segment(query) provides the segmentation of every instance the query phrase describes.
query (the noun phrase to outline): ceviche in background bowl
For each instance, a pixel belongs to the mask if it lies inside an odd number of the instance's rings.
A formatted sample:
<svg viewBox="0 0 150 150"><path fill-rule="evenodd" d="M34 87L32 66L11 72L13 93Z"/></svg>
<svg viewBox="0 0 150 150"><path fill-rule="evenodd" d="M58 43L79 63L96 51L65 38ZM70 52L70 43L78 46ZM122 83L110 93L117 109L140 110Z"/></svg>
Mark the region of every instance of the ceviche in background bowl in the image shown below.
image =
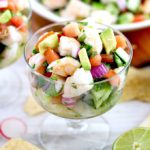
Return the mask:
<svg viewBox="0 0 150 150"><path fill-rule="evenodd" d="M0 96L0 107L3 107L15 102L19 99L18 97L21 92L21 86L20 77L17 73L16 69L19 69L16 67L10 66L10 65L14 63L22 56L25 44L27 40L29 34L28 29L28 22L31 16L31 9L30 4L28 0L0 0L0 87L1 91Z"/></svg>
<svg viewBox="0 0 150 150"><path fill-rule="evenodd" d="M123 31L133 30L146 27L150 25L150 0L138 0L132 1L134 0L33 0L32 2L33 6L33 10L38 14L47 19L55 22L59 22L69 20L79 20L88 18L88 19L97 22L95 23L113 24L113 28ZM44 11L38 11L39 9Z"/></svg>
<svg viewBox="0 0 150 150"><path fill-rule="evenodd" d="M28 23L29 19L31 16L31 10L30 5L28 0L0 0L0 68L3 68L13 63L19 59L22 56L25 43L26 43L28 36Z"/></svg>
<svg viewBox="0 0 150 150"><path fill-rule="evenodd" d="M25 48L25 58L29 71L29 80L31 85L31 89L34 97L41 106L47 111L59 117L53 117L49 114L49 118L43 121L40 128L40 141L44 148L50 149L70 149L72 146L75 150L92 149L102 149L108 140L110 131L109 126L105 119L101 118L95 121L90 119L87 123L81 121L81 120L95 117L101 115L111 109L118 101L123 89L128 70L132 57L132 49L128 40L119 32L112 29L111 27L103 25L96 26L88 22L67 22L49 25L37 31L28 42ZM60 117L68 119L67 123L62 119ZM51 121L55 118L55 122ZM70 143L72 144L65 144Z"/></svg>

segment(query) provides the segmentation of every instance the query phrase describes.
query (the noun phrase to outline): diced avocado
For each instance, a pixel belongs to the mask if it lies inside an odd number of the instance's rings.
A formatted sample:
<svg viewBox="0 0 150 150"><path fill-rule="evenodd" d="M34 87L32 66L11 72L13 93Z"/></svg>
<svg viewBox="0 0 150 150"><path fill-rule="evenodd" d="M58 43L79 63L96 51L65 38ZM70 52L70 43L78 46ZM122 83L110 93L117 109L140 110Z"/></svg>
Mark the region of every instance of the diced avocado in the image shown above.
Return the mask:
<svg viewBox="0 0 150 150"><path fill-rule="evenodd" d="M58 45L58 38L57 34L53 34L49 36L42 41L39 45L39 51L41 54L45 54L43 53L48 49L46 48L50 48L55 49Z"/></svg>
<svg viewBox="0 0 150 150"><path fill-rule="evenodd" d="M142 0L127 0L127 7L130 11L135 12L137 12L140 7L141 1Z"/></svg>
<svg viewBox="0 0 150 150"><path fill-rule="evenodd" d="M85 48L82 48L79 52L79 57L82 67L86 70L91 70L91 66L87 53Z"/></svg>
<svg viewBox="0 0 150 150"><path fill-rule="evenodd" d="M106 83L96 84L92 90L92 93L95 106L96 109L99 108L104 101L107 100L110 95L112 91L112 88L110 84L105 82Z"/></svg>
<svg viewBox="0 0 150 150"><path fill-rule="evenodd" d="M0 16L0 22L1 24L5 24L5 23L9 22L12 17L12 15L10 11L11 10L7 10L3 12Z"/></svg>
<svg viewBox="0 0 150 150"><path fill-rule="evenodd" d="M126 64L129 60L129 56L124 49L120 48L118 48L115 52L120 59L121 57L121 61L122 59Z"/></svg>
<svg viewBox="0 0 150 150"><path fill-rule="evenodd" d="M117 67L120 67L124 65L120 58L116 55L118 54L114 54L114 59L117 65Z"/></svg>
<svg viewBox="0 0 150 150"><path fill-rule="evenodd" d="M134 15L132 13L128 12L126 13L124 13L119 16L118 21L119 24L124 24L131 23L133 21L134 17Z"/></svg>
<svg viewBox="0 0 150 150"><path fill-rule="evenodd" d="M111 28L108 28L106 29L102 32L100 36L102 40L102 42L105 48L106 53L109 54L116 49L116 45L117 45L116 39L113 31Z"/></svg>

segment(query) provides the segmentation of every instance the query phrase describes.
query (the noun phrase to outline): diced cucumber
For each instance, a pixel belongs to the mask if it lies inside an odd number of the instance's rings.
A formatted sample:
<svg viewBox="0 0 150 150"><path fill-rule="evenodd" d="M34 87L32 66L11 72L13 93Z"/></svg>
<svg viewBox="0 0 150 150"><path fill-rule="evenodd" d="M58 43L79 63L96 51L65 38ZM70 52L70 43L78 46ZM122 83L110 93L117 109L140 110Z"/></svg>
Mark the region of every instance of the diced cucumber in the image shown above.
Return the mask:
<svg viewBox="0 0 150 150"><path fill-rule="evenodd" d="M134 17L134 15L132 13L128 12L127 13L123 13L123 14L119 16L118 21L119 24L124 24L131 23L133 21Z"/></svg>
<svg viewBox="0 0 150 150"><path fill-rule="evenodd" d="M106 29L102 32L100 36L102 40L102 42L105 48L107 54L109 54L116 49L116 45L117 45L116 39L113 31L111 28L108 28Z"/></svg>
<svg viewBox="0 0 150 150"><path fill-rule="evenodd" d="M46 84L46 80L41 77L37 77L38 87L42 87Z"/></svg>
<svg viewBox="0 0 150 150"><path fill-rule="evenodd" d="M117 65L117 67L120 67L124 65L120 58L116 55L118 54L114 54L114 59Z"/></svg>
<svg viewBox="0 0 150 150"><path fill-rule="evenodd" d="M94 102L93 101L93 97L91 93L90 92L85 94L82 96L82 101L86 103L90 106L94 107L95 108Z"/></svg>
<svg viewBox="0 0 150 150"><path fill-rule="evenodd" d="M5 23L9 22L12 17L11 11L9 10L7 10L3 12L0 16L0 22L1 24L5 24Z"/></svg>
<svg viewBox="0 0 150 150"><path fill-rule="evenodd" d="M115 52L120 59L121 57L121 61L122 59L126 64L129 60L129 56L124 49L120 48L118 48Z"/></svg>
<svg viewBox="0 0 150 150"><path fill-rule="evenodd" d="M103 83L99 84L96 84L92 90L92 94L94 98L93 98L96 109L100 107L103 102L108 98L111 93L112 89L111 85L108 83Z"/></svg>
<svg viewBox="0 0 150 150"><path fill-rule="evenodd" d="M55 84L53 83L51 83L48 88L45 92L48 96L58 96L60 94L56 91L55 87Z"/></svg>
<svg viewBox="0 0 150 150"><path fill-rule="evenodd" d="M106 6L106 10L110 12L110 14L117 16L118 15L120 11L119 12L119 8L115 3L111 3Z"/></svg>
<svg viewBox="0 0 150 150"><path fill-rule="evenodd" d="M130 11L135 12L137 12L140 7L141 1L142 0L127 0L127 7Z"/></svg>
<svg viewBox="0 0 150 150"><path fill-rule="evenodd" d="M79 57L82 67L86 70L91 70L91 66L87 53L85 48L82 48L79 52Z"/></svg>

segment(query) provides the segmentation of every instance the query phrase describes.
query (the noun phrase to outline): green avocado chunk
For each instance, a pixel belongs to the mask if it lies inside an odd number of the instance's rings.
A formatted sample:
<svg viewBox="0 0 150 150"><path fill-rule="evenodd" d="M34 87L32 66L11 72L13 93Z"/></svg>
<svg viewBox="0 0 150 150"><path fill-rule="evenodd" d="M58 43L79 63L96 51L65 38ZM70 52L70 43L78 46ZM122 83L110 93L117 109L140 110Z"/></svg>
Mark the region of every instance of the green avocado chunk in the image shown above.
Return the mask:
<svg viewBox="0 0 150 150"><path fill-rule="evenodd" d="M39 45L39 52L42 54L44 54L47 49L48 48L55 49L58 45L58 38L57 34L53 34L49 36L42 41Z"/></svg>
<svg viewBox="0 0 150 150"><path fill-rule="evenodd" d="M106 29L102 32L100 36L102 40L102 42L105 48L106 53L109 54L116 49L116 45L117 45L116 39L113 31L111 28L108 28Z"/></svg>
<svg viewBox="0 0 150 150"><path fill-rule="evenodd" d="M0 16L0 22L1 24L5 24L5 23L9 22L12 17L11 11L9 10L7 10L3 12Z"/></svg>
<svg viewBox="0 0 150 150"><path fill-rule="evenodd" d="M86 70L91 70L91 66L87 53L85 48L82 48L79 52L79 57L82 67Z"/></svg>

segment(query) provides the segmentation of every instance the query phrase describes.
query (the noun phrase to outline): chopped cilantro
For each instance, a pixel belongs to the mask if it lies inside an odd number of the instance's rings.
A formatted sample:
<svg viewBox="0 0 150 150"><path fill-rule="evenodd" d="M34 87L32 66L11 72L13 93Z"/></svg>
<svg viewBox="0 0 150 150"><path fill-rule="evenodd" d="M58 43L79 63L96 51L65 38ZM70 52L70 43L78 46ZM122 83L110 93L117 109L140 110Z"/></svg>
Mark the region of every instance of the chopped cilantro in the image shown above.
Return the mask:
<svg viewBox="0 0 150 150"><path fill-rule="evenodd" d="M72 83L72 87L76 89L77 89L77 85L74 83Z"/></svg>
<svg viewBox="0 0 150 150"><path fill-rule="evenodd" d="M37 49L33 49L32 52L32 54L37 54L38 52L38 50Z"/></svg>
<svg viewBox="0 0 150 150"><path fill-rule="evenodd" d="M35 69L35 63L32 67L32 69Z"/></svg>
<svg viewBox="0 0 150 150"><path fill-rule="evenodd" d="M48 65L49 64L45 61L43 64L44 67L47 67Z"/></svg>

